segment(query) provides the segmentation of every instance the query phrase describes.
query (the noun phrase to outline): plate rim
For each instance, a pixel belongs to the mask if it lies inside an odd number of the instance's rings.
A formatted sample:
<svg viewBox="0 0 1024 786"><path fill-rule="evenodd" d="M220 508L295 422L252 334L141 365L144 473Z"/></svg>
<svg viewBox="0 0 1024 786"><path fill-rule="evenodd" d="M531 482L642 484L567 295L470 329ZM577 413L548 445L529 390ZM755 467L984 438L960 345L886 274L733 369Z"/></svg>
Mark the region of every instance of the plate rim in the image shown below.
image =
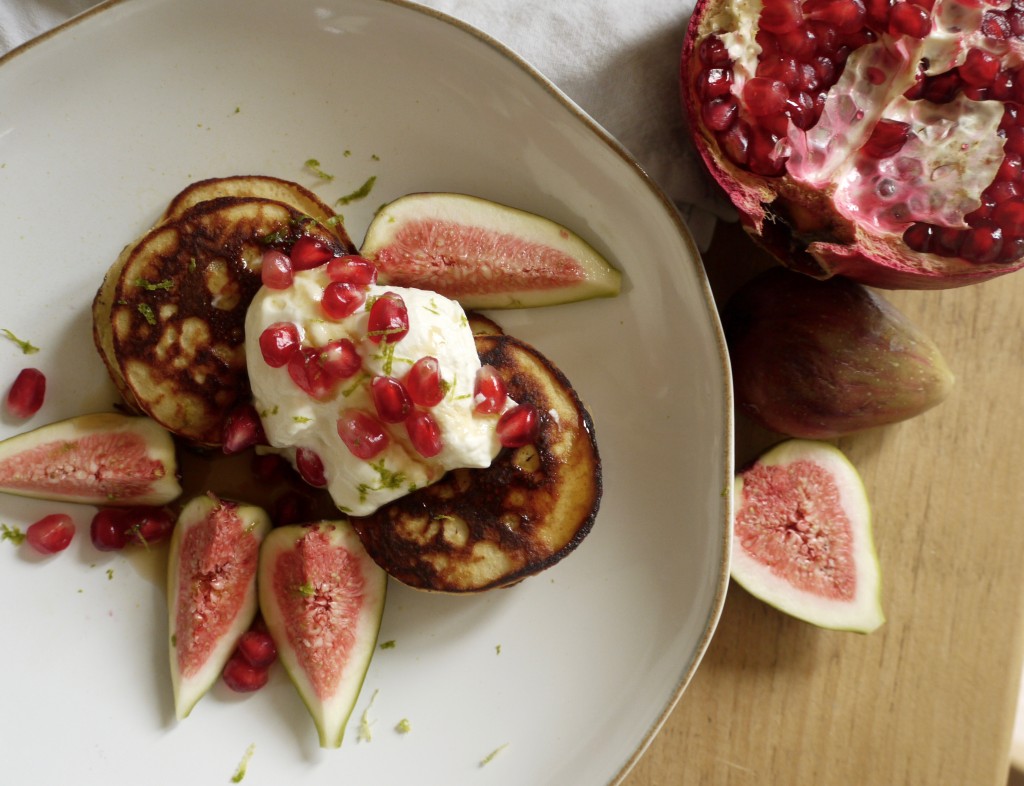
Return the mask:
<svg viewBox="0 0 1024 786"><path fill-rule="evenodd" d="M733 388L728 350L712 290L703 265L701 254L679 209L639 163L613 136L536 67L511 47L477 27L447 13L407 0L360 0L395 6L431 17L471 35L509 61L551 95L639 177L642 184L659 203L689 252L709 326L714 336L719 370L722 375L722 410L716 417L722 421L723 452L718 457L724 481L722 496L724 521L718 521L721 553L713 601L693 657L680 674L679 679L655 719L644 732L637 746L608 782L608 786L619 786L632 771L651 745L686 691L709 648L722 614L729 585L732 543L733 494L732 489L735 467L735 433ZM44 32L27 40L0 56L0 68L53 38L65 35L82 23L119 6L128 4L129 0L103 0Z"/></svg>

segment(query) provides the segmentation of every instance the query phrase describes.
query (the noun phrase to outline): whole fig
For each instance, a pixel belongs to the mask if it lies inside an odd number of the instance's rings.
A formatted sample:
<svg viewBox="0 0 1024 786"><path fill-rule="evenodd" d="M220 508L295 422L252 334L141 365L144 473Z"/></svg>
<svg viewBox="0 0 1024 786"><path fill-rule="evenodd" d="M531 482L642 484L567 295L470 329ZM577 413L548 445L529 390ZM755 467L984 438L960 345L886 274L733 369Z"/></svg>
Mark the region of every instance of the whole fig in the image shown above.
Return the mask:
<svg viewBox="0 0 1024 786"><path fill-rule="evenodd" d="M781 268L773 268L752 279L729 300L723 313L723 325L730 353L738 408L759 424L782 434L811 439L830 438L908 419L942 402L955 380L937 346L900 312L874 292L841 276L822 281Z"/></svg>

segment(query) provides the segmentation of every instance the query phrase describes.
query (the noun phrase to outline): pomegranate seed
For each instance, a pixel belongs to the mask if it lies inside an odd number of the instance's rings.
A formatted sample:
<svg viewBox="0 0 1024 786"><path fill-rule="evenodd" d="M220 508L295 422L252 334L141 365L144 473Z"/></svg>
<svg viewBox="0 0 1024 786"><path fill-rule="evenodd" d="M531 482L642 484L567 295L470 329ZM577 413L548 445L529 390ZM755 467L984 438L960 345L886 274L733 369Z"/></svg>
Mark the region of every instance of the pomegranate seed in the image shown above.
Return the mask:
<svg viewBox="0 0 1024 786"><path fill-rule="evenodd" d="M935 236L934 243L934 247L932 252L944 257L958 257L960 254L960 248L963 238L964 232L959 229L951 227L940 227Z"/></svg>
<svg viewBox="0 0 1024 786"><path fill-rule="evenodd" d="M222 674L225 684L235 692L254 692L265 686L269 678L269 669L256 667L247 662L240 654L234 654L225 664Z"/></svg>
<svg viewBox="0 0 1024 786"><path fill-rule="evenodd" d="M1004 40L1010 37L1011 31L1010 25L1004 12L994 11L989 10L984 13L980 30L984 37L1000 40Z"/></svg>
<svg viewBox="0 0 1024 786"><path fill-rule="evenodd" d="M729 159L735 163L743 166L747 166L749 155L749 144L750 128L746 121L741 120L717 137L720 145Z"/></svg>
<svg viewBox="0 0 1024 786"><path fill-rule="evenodd" d="M423 457L430 458L436 456L443 449L440 427L430 413L424 410L416 410L404 421L407 433L414 447Z"/></svg>
<svg viewBox="0 0 1024 786"><path fill-rule="evenodd" d="M398 293L388 292L376 299L370 309L368 324L368 337L375 343L380 343L382 339L387 343L395 343L401 340L409 331L409 321L407 309L404 301Z"/></svg>
<svg viewBox="0 0 1024 786"><path fill-rule="evenodd" d="M39 370L35 368L25 368L20 371L8 393L6 400L6 407L13 416L22 419L28 418L35 414L41 407L45 398L46 384L45 375Z"/></svg>
<svg viewBox="0 0 1024 786"><path fill-rule="evenodd" d="M750 150L750 169L756 173L767 176L780 176L784 170L784 166L787 155L780 149L779 138L763 129L755 127L752 134Z"/></svg>
<svg viewBox="0 0 1024 786"><path fill-rule="evenodd" d="M909 123L886 119L882 119L876 125L862 149L864 154L874 159L879 160L891 157L903 147L909 137L911 128Z"/></svg>
<svg viewBox="0 0 1024 786"><path fill-rule="evenodd" d="M1015 77L1013 73L1001 70L996 76L989 88L991 98L1001 101L1005 101L1011 97L1015 87Z"/></svg>
<svg viewBox="0 0 1024 786"><path fill-rule="evenodd" d="M400 423L407 417L412 407L410 397L404 385L397 379L387 376L375 376L371 382L370 388L371 396L378 416L384 423Z"/></svg>
<svg viewBox="0 0 1024 786"><path fill-rule="evenodd" d="M769 80L776 80L783 83L788 88L795 88L799 80L800 65L794 57L786 55L774 58L770 60L762 60L757 69L757 76Z"/></svg>
<svg viewBox="0 0 1024 786"><path fill-rule="evenodd" d="M923 222L915 222L904 231L903 238L904 242L907 246L915 251L922 253L930 252L935 239L936 229L934 225Z"/></svg>
<svg viewBox="0 0 1024 786"><path fill-rule="evenodd" d="M980 49L970 49L967 54L964 62L959 68L959 73L962 80L969 85L984 87L992 83L1000 69L999 59L993 55Z"/></svg>
<svg viewBox="0 0 1024 786"><path fill-rule="evenodd" d="M738 116L738 106L733 96L729 95L718 98L703 104L701 109L703 122L711 131L724 131L730 127Z"/></svg>
<svg viewBox="0 0 1024 786"><path fill-rule="evenodd" d="M531 443L536 437L539 426L539 420L537 412L533 406L526 404L520 404L508 410L499 418L496 428L500 444L505 447L520 447Z"/></svg>
<svg viewBox="0 0 1024 786"><path fill-rule="evenodd" d="M924 39L931 31L931 20L929 12L919 6L906 2L895 2L891 9L889 19L888 31L890 35L897 36L905 35L911 38Z"/></svg>
<svg viewBox="0 0 1024 786"><path fill-rule="evenodd" d="M293 269L297 271L312 269L324 264L335 255L333 250L321 239L308 235L302 235L293 245L290 254Z"/></svg>
<svg viewBox="0 0 1024 786"><path fill-rule="evenodd" d="M354 409L342 410L337 422L337 431L342 440L351 452L359 458L368 460L376 456L386 448L389 442L389 438L383 426L374 417L363 411Z"/></svg>
<svg viewBox="0 0 1024 786"><path fill-rule="evenodd" d="M362 360L354 343L345 337L328 343L320 350L318 362L322 370L330 381L347 380L362 368Z"/></svg>
<svg viewBox="0 0 1024 786"><path fill-rule="evenodd" d="M1014 126L1006 130L1006 140L1004 144L1004 154L1010 153L1024 156L1024 127L1018 126Z"/></svg>
<svg viewBox="0 0 1024 786"><path fill-rule="evenodd" d="M229 412L225 420L222 432L222 450L225 454L230 455L240 452L261 443L265 442L265 436L260 418L254 406L247 402L237 406Z"/></svg>
<svg viewBox="0 0 1024 786"><path fill-rule="evenodd" d="M729 64L730 60L727 49L722 41L717 36L709 36L700 43L698 50L698 55L702 64L707 67L720 67Z"/></svg>
<svg viewBox="0 0 1024 786"><path fill-rule="evenodd" d="M283 290L291 286L294 279L294 272L290 258L281 251L274 249L269 249L262 255L261 272L261 278L262 284L270 289Z"/></svg>
<svg viewBox="0 0 1024 786"><path fill-rule="evenodd" d="M259 344L262 356L266 364L274 368L280 368L287 364L291 357L299 348L301 340L298 328L295 324L288 322L275 322L268 326L261 334L259 338Z"/></svg>
<svg viewBox="0 0 1024 786"><path fill-rule="evenodd" d="M963 85L958 73L953 71L924 79L922 98L931 102L941 104L953 101Z"/></svg>
<svg viewBox="0 0 1024 786"><path fill-rule="evenodd" d="M321 458L316 452L309 448L301 447L296 450L296 468L299 474L305 482L314 487L323 487L327 485L324 466Z"/></svg>
<svg viewBox="0 0 1024 786"><path fill-rule="evenodd" d="M868 23L877 28L884 29L888 29L888 21L893 0L866 0L865 5Z"/></svg>
<svg viewBox="0 0 1024 786"><path fill-rule="evenodd" d="M1005 239L999 256L996 261L1000 263L1007 263L1014 262L1024 256L1024 238L1016 237Z"/></svg>
<svg viewBox="0 0 1024 786"><path fill-rule="evenodd" d="M996 175L996 180L1001 181L1015 181L1020 179L1022 170L1022 157L1017 154L1004 154L1004 158Z"/></svg>
<svg viewBox="0 0 1024 786"><path fill-rule="evenodd" d="M496 414L504 408L507 400L507 390L504 380L493 366L484 364L478 371L475 378L474 391L475 412L481 414Z"/></svg>
<svg viewBox="0 0 1024 786"><path fill-rule="evenodd" d="M1014 200L1002 202L995 206L992 213L992 220L999 226L1004 228L1004 235L1021 236L1024 232L1024 202Z"/></svg>
<svg viewBox="0 0 1024 786"><path fill-rule="evenodd" d="M799 0L777 0L773 2L767 2L761 11L758 22L759 28L771 33L780 34L796 29L802 23L802 15Z"/></svg>
<svg viewBox="0 0 1024 786"><path fill-rule="evenodd" d="M321 361L321 354L317 348L305 347L294 353L287 364L287 369L290 377L299 388L315 399L324 400L330 393L333 386L333 380L329 378Z"/></svg>
<svg viewBox="0 0 1024 786"><path fill-rule="evenodd" d="M966 231L960 250L961 257L969 262L977 264L986 264L996 261L1000 256L1003 238L1001 229L997 227L980 226Z"/></svg>
<svg viewBox="0 0 1024 786"><path fill-rule="evenodd" d="M789 92L785 84L779 80L773 80L763 77L754 77L746 81L743 87L743 99L748 110L754 115L760 117L778 115L784 111Z"/></svg>
<svg viewBox="0 0 1024 786"><path fill-rule="evenodd" d="M351 315L364 304L366 297L366 290L360 286L340 281L331 281L324 290L321 301L321 307L324 313L331 319L340 320Z"/></svg>
<svg viewBox="0 0 1024 786"><path fill-rule="evenodd" d="M377 277L377 268L372 262L358 255L345 255L329 260L326 268L328 277L333 281L351 284L359 286L365 286L376 283Z"/></svg>
<svg viewBox="0 0 1024 786"><path fill-rule="evenodd" d="M867 13L862 0L808 0L804 4L804 14L809 19L823 22L833 25L841 32L853 32L862 26Z"/></svg>
<svg viewBox="0 0 1024 786"><path fill-rule="evenodd" d="M168 509L145 506L133 506L121 508L106 508L99 510L93 518L90 525L90 537L94 547L101 551L111 551L122 550L130 543L146 545L162 541L172 532L175 520Z"/></svg>
<svg viewBox="0 0 1024 786"><path fill-rule="evenodd" d="M799 92L789 98L786 103L786 113L793 125L802 130L806 130L812 127L816 119L814 109L814 101L808 93L803 92Z"/></svg>
<svg viewBox="0 0 1024 786"><path fill-rule="evenodd" d="M794 29L780 34L777 39L781 50L800 61L806 61L814 55L817 47L817 37L811 28L803 24Z"/></svg>
<svg viewBox="0 0 1024 786"><path fill-rule="evenodd" d="M1018 181L1010 180L997 180L987 187L983 193L983 198L988 199L997 204L1003 202L1009 201L1021 196L1022 188Z"/></svg>
<svg viewBox="0 0 1024 786"><path fill-rule="evenodd" d="M68 547L75 533L74 525L71 517L66 514L50 514L35 522L26 529L26 541L39 552L45 554L52 554L62 551Z"/></svg>
<svg viewBox="0 0 1024 786"><path fill-rule="evenodd" d="M438 360L434 357L426 356L417 360L404 378L404 384L413 403L425 407L434 407L442 401L446 392L444 383L441 377Z"/></svg>
<svg viewBox="0 0 1024 786"><path fill-rule="evenodd" d="M253 628L242 634L237 644L237 652L245 661L255 668L260 669L267 669L274 663L277 657L276 645L268 632L261 629Z"/></svg>
<svg viewBox="0 0 1024 786"><path fill-rule="evenodd" d="M698 87L702 99L706 101L729 94L733 81L732 69L728 68L713 68L702 71L699 77Z"/></svg>
<svg viewBox="0 0 1024 786"><path fill-rule="evenodd" d="M817 22L812 20L808 20L807 24L816 37L818 54L825 56L831 59L837 51L839 46L839 35L837 30L832 26L823 22Z"/></svg>
<svg viewBox="0 0 1024 786"><path fill-rule="evenodd" d="M1024 37L1024 11L1016 7L1007 13L1007 17L1011 31L1014 37L1019 38Z"/></svg>

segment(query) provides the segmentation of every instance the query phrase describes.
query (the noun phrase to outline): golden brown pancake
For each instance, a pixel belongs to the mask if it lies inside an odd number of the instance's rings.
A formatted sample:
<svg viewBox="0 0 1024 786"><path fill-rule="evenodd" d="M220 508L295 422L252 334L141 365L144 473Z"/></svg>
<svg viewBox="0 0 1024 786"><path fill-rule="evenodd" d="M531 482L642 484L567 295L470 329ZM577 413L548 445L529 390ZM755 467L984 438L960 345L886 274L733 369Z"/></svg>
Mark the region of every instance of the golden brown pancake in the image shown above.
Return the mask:
<svg viewBox="0 0 1024 786"><path fill-rule="evenodd" d="M313 192L297 183L266 175L237 175L225 177L211 178L191 184L173 198L164 213L159 223L176 220L188 211L201 203L224 197L252 197L275 200L289 205L335 232L342 244L354 251L354 247L340 219L331 208Z"/></svg>
<svg viewBox="0 0 1024 786"><path fill-rule="evenodd" d="M126 249L108 272L93 304L94 338L114 382L130 407L153 418L173 433L198 446L220 445L224 418L231 409L249 396L244 353L244 320L249 303L260 286L261 255L269 247L287 251L303 233L318 236L339 254L348 252L334 234L299 210L277 201L254 198L226 197L212 200L150 230L140 241Z"/></svg>
<svg viewBox="0 0 1024 786"><path fill-rule="evenodd" d="M510 336L491 333L475 336L482 363L493 365L505 380L510 396L520 403L534 404L540 416L540 432L534 444L516 449L504 448L489 468L453 470L436 483L386 505L371 515L351 520L372 559L399 581L418 589L452 593L475 592L515 583L558 562L578 546L592 527L602 495L601 465L591 419L564 375L532 347Z"/></svg>

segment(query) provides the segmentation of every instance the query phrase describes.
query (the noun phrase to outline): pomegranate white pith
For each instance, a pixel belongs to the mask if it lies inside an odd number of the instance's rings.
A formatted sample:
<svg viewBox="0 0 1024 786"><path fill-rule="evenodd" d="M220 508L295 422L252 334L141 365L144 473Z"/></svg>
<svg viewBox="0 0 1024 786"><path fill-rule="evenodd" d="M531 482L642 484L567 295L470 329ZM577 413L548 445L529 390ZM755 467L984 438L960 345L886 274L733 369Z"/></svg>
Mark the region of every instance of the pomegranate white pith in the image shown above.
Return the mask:
<svg viewBox="0 0 1024 786"><path fill-rule="evenodd" d="M700 0L691 21L682 58L682 92L696 144L710 170L732 199L746 228L784 263L815 276L845 275L871 285L896 288L935 288L968 285L1024 266L1024 180L1020 179L1024 149L1024 68L1024 1L990 4L973 0L753 0Z"/></svg>

